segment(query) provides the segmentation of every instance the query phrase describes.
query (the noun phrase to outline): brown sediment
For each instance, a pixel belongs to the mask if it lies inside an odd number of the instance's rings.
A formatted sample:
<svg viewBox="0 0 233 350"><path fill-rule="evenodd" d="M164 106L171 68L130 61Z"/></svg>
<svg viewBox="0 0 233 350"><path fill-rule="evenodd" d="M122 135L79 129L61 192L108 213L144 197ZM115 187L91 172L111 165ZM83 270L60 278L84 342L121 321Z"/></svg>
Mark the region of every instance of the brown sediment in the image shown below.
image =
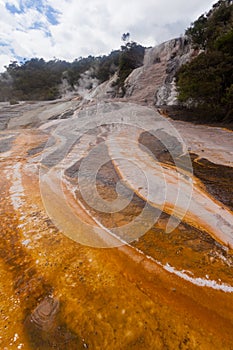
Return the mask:
<svg viewBox="0 0 233 350"><path fill-rule="evenodd" d="M219 122L217 121L213 122L213 117L207 117L207 113L205 110L191 109L179 106L165 106L160 109L161 116L162 114L164 117L168 117L174 120L178 120L182 121L195 123L198 124L224 128L228 130L233 130L233 125L232 121L228 120Z"/></svg>
<svg viewBox="0 0 233 350"><path fill-rule="evenodd" d="M169 135L165 133L167 132L161 131L156 135L147 131L148 132L142 132L138 140L139 144L139 147L144 146L143 150L147 152L151 152L152 154L155 158L155 160L168 164L175 165L175 159L180 156L183 152L183 150L182 145L178 142L177 138L173 137ZM169 145L172 150L172 156L170 153L167 147L166 146L166 141L168 142L169 139Z"/></svg>
<svg viewBox="0 0 233 350"><path fill-rule="evenodd" d="M135 194L133 194L132 200L123 210L119 212L106 214L106 213L94 210L89 204L85 202L80 191L76 190L75 194L77 199L81 201L85 206L88 211L94 216L92 217L97 217L104 226L109 228L117 226L121 226L131 222L133 219L139 215L146 203ZM120 178L117 173L111 160L100 168L97 175L96 180L96 187L99 194L104 200L112 200L116 199L118 195L116 191L116 185ZM78 183L77 182L79 168L82 160L77 162L72 166L65 171L66 178L74 184Z"/></svg>
<svg viewBox="0 0 233 350"><path fill-rule="evenodd" d="M43 151L45 147L47 142L43 142L38 146L28 150L28 152L27 152L29 156L32 156L42 152Z"/></svg>
<svg viewBox="0 0 233 350"><path fill-rule="evenodd" d="M43 299L35 309L27 317L24 322L24 327L28 336L29 344L32 349L50 349L54 348L61 349L74 349L74 350L83 348L82 343L75 333L70 331L64 321L62 321L60 307L58 299L48 296Z"/></svg>
<svg viewBox="0 0 233 350"><path fill-rule="evenodd" d="M233 185L232 187L233 179L233 168L223 165L215 164L204 158L199 157L195 154L191 154L194 175L202 181L206 188L208 192L221 202L226 205L233 211Z"/></svg>

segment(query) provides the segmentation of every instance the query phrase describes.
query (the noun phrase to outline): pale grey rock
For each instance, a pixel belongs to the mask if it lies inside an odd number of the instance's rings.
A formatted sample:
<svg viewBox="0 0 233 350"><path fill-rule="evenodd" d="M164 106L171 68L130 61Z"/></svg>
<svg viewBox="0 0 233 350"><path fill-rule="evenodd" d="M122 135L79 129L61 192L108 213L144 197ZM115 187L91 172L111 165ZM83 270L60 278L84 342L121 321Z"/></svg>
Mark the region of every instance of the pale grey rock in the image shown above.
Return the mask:
<svg viewBox="0 0 233 350"><path fill-rule="evenodd" d="M170 40L155 47L146 50L144 60L143 66L133 71L125 81L126 97L139 102L147 102L148 104L163 105L177 105L177 94L174 77L178 69L184 64L191 60L192 56L194 55L194 51L191 47L191 45L186 37L182 37Z"/></svg>

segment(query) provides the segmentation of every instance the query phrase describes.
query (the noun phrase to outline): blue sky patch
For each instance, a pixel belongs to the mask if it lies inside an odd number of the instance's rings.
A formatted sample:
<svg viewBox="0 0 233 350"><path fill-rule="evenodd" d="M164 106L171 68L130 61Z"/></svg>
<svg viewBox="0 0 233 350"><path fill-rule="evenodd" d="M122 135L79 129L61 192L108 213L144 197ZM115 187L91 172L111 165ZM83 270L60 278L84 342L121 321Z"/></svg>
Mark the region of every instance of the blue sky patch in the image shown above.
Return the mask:
<svg viewBox="0 0 233 350"><path fill-rule="evenodd" d="M57 18L59 14L59 12L55 10L55 9L50 6L47 6L45 10L47 11L45 13L48 20L52 25L57 25L59 22Z"/></svg>
<svg viewBox="0 0 233 350"><path fill-rule="evenodd" d="M32 26L28 29L34 29L43 31L43 33L44 33L46 37L51 37L51 33L47 27L46 27L44 23L40 22L34 22Z"/></svg>
<svg viewBox="0 0 233 350"><path fill-rule="evenodd" d="M57 19L59 12L52 7L45 4L43 0L26 0L25 3L25 7L30 8L34 8L40 13L45 15L50 24L55 25L56 25L59 23Z"/></svg>
<svg viewBox="0 0 233 350"><path fill-rule="evenodd" d="M27 8L34 8L41 12L42 8L44 7L43 0L22 0L23 4L24 2L24 7Z"/></svg>
<svg viewBox="0 0 233 350"><path fill-rule="evenodd" d="M13 14L17 13L18 14L25 12L23 10L23 8L20 3L20 9L18 9L15 5L8 3L6 3L5 6L7 10Z"/></svg>
<svg viewBox="0 0 233 350"><path fill-rule="evenodd" d="M5 47L10 45L4 42L1 42L0 40L0 46Z"/></svg>
<svg viewBox="0 0 233 350"><path fill-rule="evenodd" d="M44 30L44 23L40 22L34 22L33 25L28 29L35 29Z"/></svg>
<svg viewBox="0 0 233 350"><path fill-rule="evenodd" d="M61 13L52 7L45 4L43 0L20 0L20 7L19 9L14 5L7 2L5 5L6 8L10 13L15 14L15 13L19 14L23 13L27 11L27 9L35 9L39 12L45 16L50 24L55 25L59 24L58 17L58 15Z"/></svg>

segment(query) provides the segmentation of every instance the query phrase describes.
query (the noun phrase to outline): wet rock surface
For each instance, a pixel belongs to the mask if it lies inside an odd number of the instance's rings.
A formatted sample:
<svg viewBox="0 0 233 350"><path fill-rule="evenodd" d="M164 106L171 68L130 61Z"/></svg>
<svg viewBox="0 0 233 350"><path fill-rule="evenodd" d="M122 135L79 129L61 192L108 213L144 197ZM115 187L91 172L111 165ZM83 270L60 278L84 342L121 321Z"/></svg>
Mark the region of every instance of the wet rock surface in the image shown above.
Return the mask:
<svg viewBox="0 0 233 350"><path fill-rule="evenodd" d="M42 201L39 184L39 168L41 154L55 147L57 139L44 148L49 138L49 132L54 130L53 120L48 121L53 111L43 119L44 129L25 129L28 118L16 122L25 127L14 132L7 130L2 140L8 140L2 147L0 178L1 199L0 208L0 348L31 349L152 349L229 349L233 348L232 333L233 326L232 267L232 251L212 238L208 233L183 222L172 233L165 233L165 228L170 215L162 213L159 220L141 237L130 245L109 249L100 249L81 245L65 236L49 218ZM73 210L79 208L78 215L92 225L91 218L97 219L108 228L121 227L135 219L144 208L145 202L134 193L130 204L121 211L108 215L89 208L89 216L78 203L85 204L77 186L78 171L85 153L77 152L76 157L70 159L63 178L71 187L64 186L64 195ZM208 191L231 209L231 167L218 165L192 155L192 162L195 174L201 181L200 188ZM96 185L99 194L106 200L117 199L116 185L120 177L113 162L109 161L98 170ZM146 133L142 133L139 141L163 163L169 165L172 161L162 144ZM105 140L112 127L108 126L90 133L74 145L78 150L88 139L88 151ZM51 167L59 164L61 154L57 152L52 155ZM171 138L171 146L175 146L177 158L181 155L180 145ZM59 209L59 204L51 197L52 206ZM76 188L72 196L75 207L69 197L72 188ZM220 157L221 151L215 151L215 158ZM105 110L111 110L112 106L108 105ZM116 109L122 108L116 103ZM92 141L95 135L97 142Z"/></svg>
<svg viewBox="0 0 233 350"><path fill-rule="evenodd" d="M39 304L26 319L24 323L24 327L29 339L30 345L32 349L42 348L43 349L49 349L53 348L62 349L82 349L83 347L80 340L76 334L68 329L66 325L61 323L59 319L60 306L58 300L49 296L42 300Z"/></svg>
<svg viewBox="0 0 233 350"><path fill-rule="evenodd" d="M221 202L228 206L233 211L233 188L231 184L233 183L233 172L232 167L225 166L221 165L217 165L211 162L206 159L200 158L192 154L193 162L194 175L198 177L203 183L206 187L209 193L210 193L217 199Z"/></svg>

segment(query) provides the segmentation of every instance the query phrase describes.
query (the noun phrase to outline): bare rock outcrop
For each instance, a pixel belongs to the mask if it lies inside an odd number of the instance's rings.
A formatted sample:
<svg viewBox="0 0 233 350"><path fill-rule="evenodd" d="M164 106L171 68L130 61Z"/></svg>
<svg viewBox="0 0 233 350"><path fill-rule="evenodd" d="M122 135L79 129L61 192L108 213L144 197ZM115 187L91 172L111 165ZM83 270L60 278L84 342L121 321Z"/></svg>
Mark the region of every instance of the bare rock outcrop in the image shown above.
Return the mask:
<svg viewBox="0 0 233 350"><path fill-rule="evenodd" d="M143 64L141 67L134 69L124 82L124 99L141 104L161 106L164 105L175 105L178 103L177 98L177 93L175 81L175 74L181 66L189 61L199 53L193 49L190 42L186 36L176 38L163 43L155 47L146 49ZM100 100L112 98L120 98L119 94L117 82L118 77L117 72L110 80L101 84L90 93L89 96L91 100Z"/></svg>
<svg viewBox="0 0 233 350"><path fill-rule="evenodd" d="M104 100L110 98L115 98L117 94L117 83L118 76L116 72L113 77L112 77L107 81L97 86L89 95L89 99L100 101L98 100Z"/></svg>
<svg viewBox="0 0 233 350"><path fill-rule="evenodd" d="M131 100L142 102L146 102L147 104L166 105L173 105L177 103L177 96L174 78L177 71L182 65L186 63L195 55L195 51L191 48L191 44L186 37L182 37L170 40L155 47L147 49L145 54L143 66L133 71L125 81L126 96Z"/></svg>

